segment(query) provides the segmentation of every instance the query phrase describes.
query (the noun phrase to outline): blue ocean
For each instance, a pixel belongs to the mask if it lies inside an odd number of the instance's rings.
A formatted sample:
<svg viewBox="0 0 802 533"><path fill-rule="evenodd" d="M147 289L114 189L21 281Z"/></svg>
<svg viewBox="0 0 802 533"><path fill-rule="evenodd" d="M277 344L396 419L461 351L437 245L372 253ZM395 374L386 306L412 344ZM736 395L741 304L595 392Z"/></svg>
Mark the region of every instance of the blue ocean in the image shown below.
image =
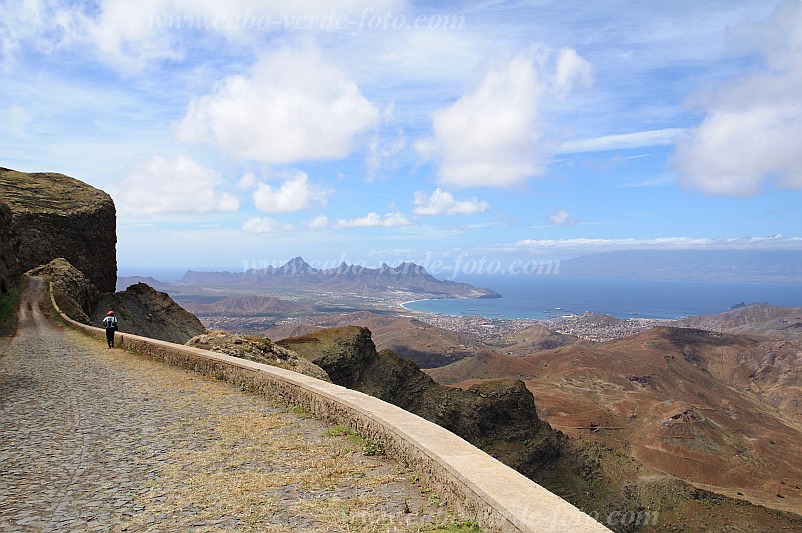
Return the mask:
<svg viewBox="0 0 802 533"><path fill-rule="evenodd" d="M408 308L416 311L457 316L481 315L489 318L508 319L546 319L589 311L607 314L620 318L644 318L673 319L687 316L722 313L739 303L765 302L780 306L802 306L802 284L740 283L697 281L664 281L573 279L559 276L539 275L497 275L462 276L455 280L494 290L503 296L499 299L455 299L421 300L404 304Z"/></svg>

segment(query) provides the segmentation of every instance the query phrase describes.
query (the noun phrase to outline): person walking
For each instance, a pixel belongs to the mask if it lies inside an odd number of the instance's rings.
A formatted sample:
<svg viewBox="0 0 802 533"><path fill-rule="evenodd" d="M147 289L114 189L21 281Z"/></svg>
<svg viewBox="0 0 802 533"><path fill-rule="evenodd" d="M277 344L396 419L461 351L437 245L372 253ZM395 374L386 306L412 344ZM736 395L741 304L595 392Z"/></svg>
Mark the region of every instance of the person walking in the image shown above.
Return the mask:
<svg viewBox="0 0 802 533"><path fill-rule="evenodd" d="M108 348L114 348L114 339L115 333L118 328L118 321L116 317L114 312L110 310L105 317L102 322L105 329Z"/></svg>

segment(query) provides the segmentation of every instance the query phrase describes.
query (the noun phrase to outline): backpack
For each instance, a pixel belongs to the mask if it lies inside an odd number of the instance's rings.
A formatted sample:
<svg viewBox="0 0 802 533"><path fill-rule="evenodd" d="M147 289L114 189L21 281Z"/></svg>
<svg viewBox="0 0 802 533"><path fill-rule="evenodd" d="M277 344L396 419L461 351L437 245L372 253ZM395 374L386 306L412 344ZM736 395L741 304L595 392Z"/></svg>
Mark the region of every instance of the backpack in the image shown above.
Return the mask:
<svg viewBox="0 0 802 533"><path fill-rule="evenodd" d="M103 323L104 327L117 329L117 320L116 316L108 316L103 319Z"/></svg>

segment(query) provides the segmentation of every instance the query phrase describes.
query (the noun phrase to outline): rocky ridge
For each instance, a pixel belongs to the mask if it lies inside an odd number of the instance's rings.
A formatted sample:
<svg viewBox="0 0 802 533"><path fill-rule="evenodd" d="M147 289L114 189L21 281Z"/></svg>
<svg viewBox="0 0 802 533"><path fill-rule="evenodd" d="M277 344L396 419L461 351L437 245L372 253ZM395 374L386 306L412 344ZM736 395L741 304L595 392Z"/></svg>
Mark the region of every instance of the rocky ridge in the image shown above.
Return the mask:
<svg viewBox="0 0 802 533"><path fill-rule="evenodd" d="M269 266L262 269L252 269L242 273L188 271L178 284L206 287L247 288L274 288L325 291L344 293L358 293L362 295L397 293L439 298L454 297L497 298L502 296L489 289L474 287L468 284L436 279L421 266L406 261L395 267L384 264L377 269L343 263L336 268L320 269L312 266L300 257L296 257L280 267Z"/></svg>

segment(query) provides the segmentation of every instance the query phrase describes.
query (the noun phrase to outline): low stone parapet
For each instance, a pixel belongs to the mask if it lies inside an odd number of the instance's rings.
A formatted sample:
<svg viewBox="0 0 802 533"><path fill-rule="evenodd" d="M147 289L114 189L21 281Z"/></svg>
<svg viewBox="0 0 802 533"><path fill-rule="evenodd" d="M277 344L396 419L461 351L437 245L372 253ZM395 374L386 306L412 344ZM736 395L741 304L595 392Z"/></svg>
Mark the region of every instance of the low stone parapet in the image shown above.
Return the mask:
<svg viewBox="0 0 802 533"><path fill-rule="evenodd" d="M235 384L244 389L273 398L289 406L301 406L308 412L330 424L347 424L362 436L382 443L385 453L406 464L420 476L421 480L449 502L457 511L475 520L485 531L558 532L600 532L609 530L569 503L445 429L405 410L368 395L291 371L231 356L129 334L116 332L115 346L178 367L188 369ZM55 309L70 326L88 335L105 340L105 330L73 321L58 309L51 292L51 300Z"/></svg>

